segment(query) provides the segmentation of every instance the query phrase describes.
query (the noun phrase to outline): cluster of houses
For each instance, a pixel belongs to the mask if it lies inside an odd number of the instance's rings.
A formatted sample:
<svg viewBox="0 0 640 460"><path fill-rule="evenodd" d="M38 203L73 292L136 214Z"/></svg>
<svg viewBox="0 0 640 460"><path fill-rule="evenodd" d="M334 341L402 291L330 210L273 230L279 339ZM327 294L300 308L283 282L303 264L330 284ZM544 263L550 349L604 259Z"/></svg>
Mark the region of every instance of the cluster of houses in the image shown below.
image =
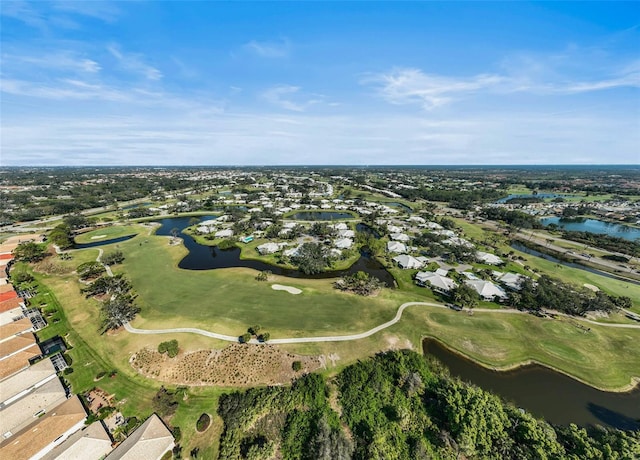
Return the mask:
<svg viewBox="0 0 640 460"><path fill-rule="evenodd" d="M378 225L386 225L390 240L387 244L388 253L396 255L391 258L401 269L412 270L419 270L434 263L439 267L433 271L418 271L414 278L417 285L430 288L439 293L447 295L459 285L449 274L454 271L461 275L456 277L474 289L481 299L488 301L501 301L506 300L508 296L505 289L518 290L524 276L519 274L492 271L492 277L496 282L481 279L475 274L471 272L472 266L467 264L461 264L454 267L447 264L440 257L430 258L421 255L417 256L411 255L418 252L418 248L408 245L413 238L407 232L429 231L441 237L440 244L451 246L459 246L474 252L475 259L478 263L495 266L503 265L504 261L499 257L490 253L475 250L475 246L465 239L460 237L452 230L445 229L439 224L435 222L428 222L420 216L410 216L403 222L396 219L392 222L384 219L377 220Z"/></svg>
<svg viewBox="0 0 640 460"><path fill-rule="evenodd" d="M13 460L40 459L90 460L151 459L157 460L174 447L174 437L158 416L152 415L124 441L116 446L101 420L87 425L87 410L79 397L70 393L58 375L67 367L66 361L58 350L65 345L60 339L39 343L34 333L47 325L36 309L27 309L27 299L34 294L29 291L16 291L10 282L8 274L13 261L12 251L22 242L40 240L41 235L25 235L10 238L0 245L0 458Z"/></svg>

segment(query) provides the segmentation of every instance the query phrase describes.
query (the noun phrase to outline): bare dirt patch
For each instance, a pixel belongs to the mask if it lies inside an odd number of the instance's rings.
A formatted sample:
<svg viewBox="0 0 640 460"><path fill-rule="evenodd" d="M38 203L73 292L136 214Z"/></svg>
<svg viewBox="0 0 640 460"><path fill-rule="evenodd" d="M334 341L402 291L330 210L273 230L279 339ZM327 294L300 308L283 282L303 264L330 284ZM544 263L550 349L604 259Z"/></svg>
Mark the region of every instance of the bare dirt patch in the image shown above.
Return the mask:
<svg viewBox="0 0 640 460"><path fill-rule="evenodd" d="M291 286L282 285L278 284L274 284L271 286L273 290L276 290L285 291L293 295L297 295L302 293L302 290Z"/></svg>
<svg viewBox="0 0 640 460"><path fill-rule="evenodd" d="M269 344L256 346L239 344L233 344L220 350L200 350L179 355L175 358L171 358L154 350L145 348L132 355L130 361L131 366L145 376L171 383L185 385L248 386L281 384L290 382L302 373L312 372L322 367L319 357L297 355L289 353ZM302 361L302 370L298 372L292 370L293 361Z"/></svg>

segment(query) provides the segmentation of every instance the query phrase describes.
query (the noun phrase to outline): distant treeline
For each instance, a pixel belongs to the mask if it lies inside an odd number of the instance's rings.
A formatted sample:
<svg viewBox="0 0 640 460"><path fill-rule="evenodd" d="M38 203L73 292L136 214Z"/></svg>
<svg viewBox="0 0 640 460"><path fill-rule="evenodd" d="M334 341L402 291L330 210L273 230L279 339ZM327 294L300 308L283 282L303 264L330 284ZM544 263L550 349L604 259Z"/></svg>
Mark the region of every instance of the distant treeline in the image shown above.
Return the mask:
<svg viewBox="0 0 640 460"><path fill-rule="evenodd" d="M495 201L505 196L505 191L503 190L480 188L473 190L443 189L429 189L425 188L411 189L400 188L395 191L405 198L414 201L417 199L424 199L429 201L446 202L452 207L459 209L471 209L473 206Z"/></svg>
<svg viewBox="0 0 640 460"><path fill-rule="evenodd" d="M521 228L528 229L539 229L543 227L538 218L517 210L508 210L504 208L492 207L484 207L479 213L480 216L490 220L498 221L502 221L509 225L519 229Z"/></svg>
<svg viewBox="0 0 640 460"><path fill-rule="evenodd" d="M220 399L218 412L224 423L218 459L246 459L273 458L276 452L283 460L409 459L413 460L470 458L485 459L633 459L640 449L640 432L595 428L588 431L575 425L555 427L503 401L498 397L475 386L449 376L439 365L412 351L405 350L382 353L343 369L329 386L320 374L304 375L290 387L266 387L224 395Z"/></svg>

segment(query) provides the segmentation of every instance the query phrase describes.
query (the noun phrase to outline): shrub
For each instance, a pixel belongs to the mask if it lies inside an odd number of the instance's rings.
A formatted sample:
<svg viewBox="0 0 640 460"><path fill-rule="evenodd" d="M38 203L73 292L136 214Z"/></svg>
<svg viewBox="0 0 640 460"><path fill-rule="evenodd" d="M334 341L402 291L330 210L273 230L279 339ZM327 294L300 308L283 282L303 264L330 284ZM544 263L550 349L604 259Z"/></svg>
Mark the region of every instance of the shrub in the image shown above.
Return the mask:
<svg viewBox="0 0 640 460"><path fill-rule="evenodd" d="M198 419L196 424L196 428L198 432L202 432L206 430L210 425L211 421L211 419L209 415L205 413L203 413Z"/></svg>
<svg viewBox="0 0 640 460"><path fill-rule="evenodd" d="M297 360L292 363L292 367L293 371L297 372L301 370L302 369L302 365L301 361Z"/></svg>
<svg viewBox="0 0 640 460"><path fill-rule="evenodd" d="M166 353L171 358L176 357L179 351L178 341L174 339L174 340L163 342L160 343L158 347L158 353Z"/></svg>

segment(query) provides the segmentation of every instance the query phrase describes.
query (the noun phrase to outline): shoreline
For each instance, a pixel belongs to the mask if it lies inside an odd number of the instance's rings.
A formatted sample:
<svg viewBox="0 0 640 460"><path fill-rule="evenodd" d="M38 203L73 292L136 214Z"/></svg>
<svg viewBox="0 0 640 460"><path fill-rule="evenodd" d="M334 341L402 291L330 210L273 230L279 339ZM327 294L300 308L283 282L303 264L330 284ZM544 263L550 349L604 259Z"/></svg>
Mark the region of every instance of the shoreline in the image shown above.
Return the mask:
<svg viewBox="0 0 640 460"><path fill-rule="evenodd" d="M425 356L423 344L425 340L431 340L438 343L452 353L460 357L484 368L496 372L502 372L517 371L524 368L529 367L539 366L564 375L576 381L599 391L618 394L627 393L631 393L635 391L640 391L640 376L633 376L628 384L622 387L613 387L605 388L595 385L552 365L532 359L502 366L490 365L484 362L478 360L464 353L440 339L434 336L425 335L420 338L420 345Z"/></svg>

